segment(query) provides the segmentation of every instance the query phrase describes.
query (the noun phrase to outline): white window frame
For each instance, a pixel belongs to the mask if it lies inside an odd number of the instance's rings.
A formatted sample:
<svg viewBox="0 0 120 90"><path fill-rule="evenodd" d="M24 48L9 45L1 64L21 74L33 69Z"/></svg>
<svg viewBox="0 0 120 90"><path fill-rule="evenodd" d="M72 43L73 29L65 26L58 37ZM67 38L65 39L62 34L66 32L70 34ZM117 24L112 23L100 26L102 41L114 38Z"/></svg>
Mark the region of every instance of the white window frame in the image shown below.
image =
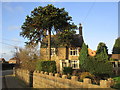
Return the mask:
<svg viewBox="0 0 120 90"><path fill-rule="evenodd" d="M79 56L79 49L77 48L70 48L69 50L70 56Z"/></svg>
<svg viewBox="0 0 120 90"><path fill-rule="evenodd" d="M57 55L56 54L56 48L51 48L51 56ZM48 49L47 47L46 53L48 54ZM53 51L52 52L52 50L53 50Z"/></svg>
<svg viewBox="0 0 120 90"><path fill-rule="evenodd" d="M79 69L79 60L71 60L71 67L74 69ZM75 66L77 67L74 67Z"/></svg>
<svg viewBox="0 0 120 90"><path fill-rule="evenodd" d="M51 48L51 56L57 55L56 54L56 48Z"/></svg>

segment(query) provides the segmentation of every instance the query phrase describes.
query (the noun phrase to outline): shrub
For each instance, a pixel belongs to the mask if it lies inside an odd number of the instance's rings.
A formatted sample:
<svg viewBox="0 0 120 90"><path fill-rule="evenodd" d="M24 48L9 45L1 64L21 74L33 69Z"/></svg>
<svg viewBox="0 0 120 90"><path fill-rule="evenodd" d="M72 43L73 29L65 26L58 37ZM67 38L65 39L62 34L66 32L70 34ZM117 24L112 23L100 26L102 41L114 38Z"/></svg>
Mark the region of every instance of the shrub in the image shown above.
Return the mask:
<svg viewBox="0 0 120 90"><path fill-rule="evenodd" d="M81 72L80 79L83 80L84 78L88 78L93 79L95 76L94 75L88 72L83 72L82 74Z"/></svg>
<svg viewBox="0 0 120 90"><path fill-rule="evenodd" d="M66 74L72 74L73 69L71 68L73 67L63 67L63 73Z"/></svg>
<svg viewBox="0 0 120 90"><path fill-rule="evenodd" d="M55 73L56 71L56 62L54 61L38 61L36 65L36 70L38 70L46 72L50 72Z"/></svg>

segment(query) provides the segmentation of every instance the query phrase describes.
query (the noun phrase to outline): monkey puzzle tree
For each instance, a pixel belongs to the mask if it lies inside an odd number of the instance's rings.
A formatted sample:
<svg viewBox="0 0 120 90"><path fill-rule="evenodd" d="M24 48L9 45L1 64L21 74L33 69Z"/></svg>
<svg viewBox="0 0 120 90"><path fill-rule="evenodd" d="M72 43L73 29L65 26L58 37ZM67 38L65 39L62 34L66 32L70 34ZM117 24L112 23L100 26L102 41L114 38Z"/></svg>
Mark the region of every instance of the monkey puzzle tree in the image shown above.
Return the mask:
<svg viewBox="0 0 120 90"><path fill-rule="evenodd" d="M76 27L77 26L73 24L75 23L71 23L72 19L72 17L68 15L68 11L67 13L64 8L57 8L50 4L46 5L48 6L42 7L40 6L36 8L32 11L31 10L31 15L26 17L26 19L21 28L22 28L22 32L19 34L30 41L26 42L29 43L37 43L42 41L43 37L45 37L47 33L45 32L48 32L48 59L51 60L51 32L54 31L52 32L57 31L55 32L62 31L68 29L75 29Z"/></svg>

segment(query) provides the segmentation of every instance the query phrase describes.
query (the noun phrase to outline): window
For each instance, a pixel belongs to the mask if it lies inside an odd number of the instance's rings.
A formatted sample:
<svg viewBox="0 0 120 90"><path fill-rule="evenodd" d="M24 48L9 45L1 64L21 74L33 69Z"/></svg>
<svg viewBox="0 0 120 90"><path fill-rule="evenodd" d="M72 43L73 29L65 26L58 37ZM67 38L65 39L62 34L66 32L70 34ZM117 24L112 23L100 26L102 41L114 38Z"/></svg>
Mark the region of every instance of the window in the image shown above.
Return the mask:
<svg viewBox="0 0 120 90"><path fill-rule="evenodd" d="M70 55L77 56L79 55L78 52L79 54L78 49L79 48L70 48Z"/></svg>
<svg viewBox="0 0 120 90"><path fill-rule="evenodd" d="M51 55L56 55L55 48L51 48Z"/></svg>
<svg viewBox="0 0 120 90"><path fill-rule="evenodd" d="M71 60L71 65L73 69L79 69L79 60L73 60L72 62Z"/></svg>

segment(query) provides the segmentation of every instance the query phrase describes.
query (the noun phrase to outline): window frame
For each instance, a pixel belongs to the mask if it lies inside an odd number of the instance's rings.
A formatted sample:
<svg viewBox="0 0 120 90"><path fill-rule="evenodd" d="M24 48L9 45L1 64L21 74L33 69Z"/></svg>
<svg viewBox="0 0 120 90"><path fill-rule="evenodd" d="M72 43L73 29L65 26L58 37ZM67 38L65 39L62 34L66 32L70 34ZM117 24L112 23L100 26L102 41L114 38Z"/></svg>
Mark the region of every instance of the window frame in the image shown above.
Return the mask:
<svg viewBox="0 0 120 90"><path fill-rule="evenodd" d="M69 48L69 55L72 56L79 56L79 48Z"/></svg>

